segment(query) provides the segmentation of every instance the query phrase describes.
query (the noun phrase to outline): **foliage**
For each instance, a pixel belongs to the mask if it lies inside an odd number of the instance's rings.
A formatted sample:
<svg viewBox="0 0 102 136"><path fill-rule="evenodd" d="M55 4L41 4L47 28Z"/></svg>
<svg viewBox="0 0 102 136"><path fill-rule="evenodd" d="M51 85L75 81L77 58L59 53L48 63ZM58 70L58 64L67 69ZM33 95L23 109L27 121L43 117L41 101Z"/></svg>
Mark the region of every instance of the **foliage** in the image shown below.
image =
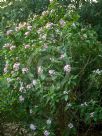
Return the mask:
<svg viewBox="0 0 102 136"><path fill-rule="evenodd" d="M73 5L66 8L55 0L51 2L47 10L43 11L41 15L35 15L32 17L28 18L27 22L15 24L9 29L4 34L5 43L2 49L2 54L4 57L4 61L5 65L2 80L1 88L4 88L1 94L0 101L0 109L1 115L5 114L10 119L16 121L21 122L28 128L29 126L32 131L32 135L59 136L72 136L76 135L77 129L80 122L81 121L88 125L102 120L101 95L102 67L101 63L102 59L102 50L101 43L97 41L97 36L95 32L89 27L83 27L78 22L79 15L73 9ZM5 94L7 94L7 99L5 99Z"/></svg>
<svg viewBox="0 0 102 136"><path fill-rule="evenodd" d="M102 0L98 0L97 2L91 2L93 3L87 2L81 7L80 12L80 21L85 25L91 25L95 31L96 31L98 35L98 38L101 42L102 40L102 9L101 11L102 7Z"/></svg>

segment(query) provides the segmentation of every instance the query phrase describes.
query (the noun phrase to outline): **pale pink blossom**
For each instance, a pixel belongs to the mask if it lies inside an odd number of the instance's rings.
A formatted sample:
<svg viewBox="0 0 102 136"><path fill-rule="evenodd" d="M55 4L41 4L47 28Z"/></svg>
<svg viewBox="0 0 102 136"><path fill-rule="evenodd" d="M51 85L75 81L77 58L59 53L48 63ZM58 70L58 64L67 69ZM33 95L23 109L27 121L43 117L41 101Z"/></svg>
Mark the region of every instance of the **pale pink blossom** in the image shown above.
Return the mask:
<svg viewBox="0 0 102 136"><path fill-rule="evenodd" d="M85 102L81 104L81 107L87 106L89 105Z"/></svg>
<svg viewBox="0 0 102 136"><path fill-rule="evenodd" d="M33 110L31 108L29 112L30 112L31 115L33 112Z"/></svg>
<svg viewBox="0 0 102 136"><path fill-rule="evenodd" d="M50 3L54 1L55 0L50 0Z"/></svg>
<svg viewBox="0 0 102 136"><path fill-rule="evenodd" d="M34 86L38 83L37 82L36 80L33 80L32 83Z"/></svg>
<svg viewBox="0 0 102 136"><path fill-rule="evenodd" d="M38 29L37 33L40 34L42 32L43 28L42 27Z"/></svg>
<svg viewBox="0 0 102 136"><path fill-rule="evenodd" d="M68 73L72 72L71 71L71 66L68 64L64 66L64 71Z"/></svg>
<svg viewBox="0 0 102 136"><path fill-rule="evenodd" d="M69 103L68 102L67 107L71 107L72 105L73 104Z"/></svg>
<svg viewBox="0 0 102 136"><path fill-rule="evenodd" d="M4 73L7 73L8 72L8 68L6 66L4 69Z"/></svg>
<svg viewBox="0 0 102 136"><path fill-rule="evenodd" d="M64 95L68 94L68 91L64 91L63 93Z"/></svg>
<svg viewBox="0 0 102 136"><path fill-rule="evenodd" d="M12 50L16 48L17 47L12 45L10 48L10 50Z"/></svg>
<svg viewBox="0 0 102 136"><path fill-rule="evenodd" d="M61 54L60 59L61 59L65 58L65 54Z"/></svg>
<svg viewBox="0 0 102 136"><path fill-rule="evenodd" d="M46 49L48 48L48 45L46 44L45 43L43 47Z"/></svg>
<svg viewBox="0 0 102 136"><path fill-rule="evenodd" d="M13 30L8 30L6 33L6 35L11 35L13 32Z"/></svg>
<svg viewBox="0 0 102 136"><path fill-rule="evenodd" d="M21 94L19 97L19 101L22 102L24 101L24 98Z"/></svg>
<svg viewBox="0 0 102 136"><path fill-rule="evenodd" d="M43 73L43 69L40 65L38 68L38 74L42 74Z"/></svg>
<svg viewBox="0 0 102 136"><path fill-rule="evenodd" d="M42 16L44 16L48 15L49 12L47 11L43 11L42 14Z"/></svg>
<svg viewBox="0 0 102 136"><path fill-rule="evenodd" d="M10 48L11 46L11 44L10 43L6 43L3 47L4 48Z"/></svg>
<svg viewBox="0 0 102 136"><path fill-rule="evenodd" d="M22 68L22 72L23 74L28 73L29 69L28 71L28 68Z"/></svg>
<svg viewBox="0 0 102 136"><path fill-rule="evenodd" d="M7 82L9 83L13 80L11 78L7 78Z"/></svg>
<svg viewBox="0 0 102 136"><path fill-rule="evenodd" d="M52 13L56 11L53 9L49 12Z"/></svg>
<svg viewBox="0 0 102 136"><path fill-rule="evenodd" d="M4 73L7 73L8 71L8 65L9 67L8 63L6 63L4 69Z"/></svg>
<svg viewBox="0 0 102 136"><path fill-rule="evenodd" d="M28 89L30 89L34 86L32 84L28 84L26 87Z"/></svg>
<svg viewBox="0 0 102 136"><path fill-rule="evenodd" d="M26 31L24 35L27 36L31 33L28 31L27 33Z"/></svg>
<svg viewBox="0 0 102 136"><path fill-rule="evenodd" d="M51 133L47 130L44 131L44 136L49 136L50 134Z"/></svg>
<svg viewBox="0 0 102 136"><path fill-rule="evenodd" d="M44 40L46 40L47 36L45 33L44 35L40 35L40 38Z"/></svg>
<svg viewBox="0 0 102 136"><path fill-rule="evenodd" d="M59 22L62 28L63 27L64 27L66 23L62 18Z"/></svg>
<svg viewBox="0 0 102 136"><path fill-rule="evenodd" d="M30 31L32 30L32 26L30 25L26 27L28 28L27 29Z"/></svg>
<svg viewBox="0 0 102 136"><path fill-rule="evenodd" d="M48 119L46 122L47 125L51 125L52 122L51 119Z"/></svg>
<svg viewBox="0 0 102 136"><path fill-rule="evenodd" d="M83 34L83 38L87 39L87 34Z"/></svg>
<svg viewBox="0 0 102 136"><path fill-rule="evenodd" d="M20 63L18 62L17 62L13 65L13 69L16 71L18 71L20 67Z"/></svg>
<svg viewBox="0 0 102 136"><path fill-rule="evenodd" d="M51 29L53 25L54 24L50 22L46 24L46 28L49 29Z"/></svg>
<svg viewBox="0 0 102 136"><path fill-rule="evenodd" d="M49 74L52 76L55 75L55 70L49 70Z"/></svg>
<svg viewBox="0 0 102 136"><path fill-rule="evenodd" d="M15 30L18 31L26 27L27 23L25 22L21 23L19 23L18 27L15 27Z"/></svg>
<svg viewBox="0 0 102 136"><path fill-rule="evenodd" d="M28 44L24 46L26 50L27 49L30 48L30 45Z"/></svg>
<svg viewBox="0 0 102 136"><path fill-rule="evenodd" d="M30 124L30 129L34 131L36 130L36 126L34 124Z"/></svg>
<svg viewBox="0 0 102 136"><path fill-rule="evenodd" d="M22 85L19 90L21 92L23 92L24 88Z"/></svg>
<svg viewBox="0 0 102 136"><path fill-rule="evenodd" d="M92 112L91 114L90 112L90 117L93 118L94 116L94 112Z"/></svg>
<svg viewBox="0 0 102 136"><path fill-rule="evenodd" d="M74 127L72 123L69 123L68 126L71 130L73 127Z"/></svg>

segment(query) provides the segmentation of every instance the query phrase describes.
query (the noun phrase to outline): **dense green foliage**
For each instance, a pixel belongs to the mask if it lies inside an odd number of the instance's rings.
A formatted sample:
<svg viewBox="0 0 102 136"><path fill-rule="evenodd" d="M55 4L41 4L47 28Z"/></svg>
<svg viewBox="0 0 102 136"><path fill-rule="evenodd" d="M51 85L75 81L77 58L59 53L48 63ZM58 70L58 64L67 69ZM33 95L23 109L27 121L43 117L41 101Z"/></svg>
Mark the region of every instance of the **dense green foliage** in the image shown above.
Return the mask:
<svg viewBox="0 0 102 136"><path fill-rule="evenodd" d="M98 2L97 3L93 2L92 3L88 2L84 3L85 4L81 7L80 12L80 22L83 22L84 25L91 25L95 31L96 31L98 35L98 39L102 41L102 0L98 0Z"/></svg>
<svg viewBox="0 0 102 136"><path fill-rule="evenodd" d="M0 34L1 42L0 40L1 47L0 54L1 58L0 81L0 112L1 122L20 122L27 130L31 132L32 136L73 136L77 134L81 123L85 124L86 127L91 125L102 121L102 100L101 96L102 70L102 43L98 41L98 37L101 41L101 35L97 29L102 20L98 21L99 13L97 16L93 16L94 11L86 16L86 13L90 11L90 10L95 11L97 6L101 6L96 3L90 3L82 1L76 1L72 4L67 3L67 1L62 1L58 2L55 0L49 3L49 1L43 1L43 6L41 1L32 6L32 1L20 1L7 1L12 3L2 10L1 15L1 30ZM85 11L84 9L91 6L93 7L92 9L88 8ZM84 4L79 10L81 3ZM15 12L10 12L11 6L13 11ZM91 23L89 20L91 13ZM77 14L80 12L81 17ZM89 25L91 24L94 28L94 29ZM35 12L40 13L35 15ZM20 8L24 10L19 11ZM96 20L93 18L96 17Z"/></svg>

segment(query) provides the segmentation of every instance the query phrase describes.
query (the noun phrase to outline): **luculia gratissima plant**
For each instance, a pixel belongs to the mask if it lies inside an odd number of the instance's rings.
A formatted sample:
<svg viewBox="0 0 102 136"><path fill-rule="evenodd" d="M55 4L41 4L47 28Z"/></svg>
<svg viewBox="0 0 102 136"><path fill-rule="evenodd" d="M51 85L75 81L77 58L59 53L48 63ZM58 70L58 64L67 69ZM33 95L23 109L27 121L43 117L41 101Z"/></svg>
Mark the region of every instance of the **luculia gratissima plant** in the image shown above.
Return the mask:
<svg viewBox="0 0 102 136"><path fill-rule="evenodd" d="M61 5L56 1L50 1L49 10L43 11L41 15L34 15L31 19L31 17L25 22L12 26L7 31L4 35L5 39L5 43L2 49L5 64L3 73L3 77L6 81L5 85L6 84L10 90L16 94L13 103L14 107L12 111L15 118L24 125L31 131L32 135L41 136L61 136L76 135L77 130L79 121L86 121L89 125L93 120L93 122L102 118L96 118L102 109L98 103L98 97L100 93L100 84L98 84L97 91L97 95L91 97L91 92L96 89L94 82L94 74L101 74L101 71L97 73L97 69L101 67L101 53L100 44L97 40L96 33L90 28L83 28L78 22L79 17L75 10L73 6L69 5L67 8ZM99 78L99 83L102 80Z"/></svg>

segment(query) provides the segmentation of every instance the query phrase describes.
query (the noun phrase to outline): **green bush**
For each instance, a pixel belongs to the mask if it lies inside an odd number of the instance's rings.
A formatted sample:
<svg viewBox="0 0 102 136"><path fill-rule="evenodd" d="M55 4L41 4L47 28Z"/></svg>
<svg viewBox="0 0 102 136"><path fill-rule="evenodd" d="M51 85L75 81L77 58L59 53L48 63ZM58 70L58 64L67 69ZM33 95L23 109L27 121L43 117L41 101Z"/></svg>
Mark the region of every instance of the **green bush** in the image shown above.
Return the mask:
<svg viewBox="0 0 102 136"><path fill-rule="evenodd" d="M88 2L84 3L79 10L80 18L80 22L81 22L85 25L91 25L95 31L96 31L98 35L98 38L101 42L102 40L102 9L101 11L102 7L102 0L97 0L97 2L91 2L93 3Z"/></svg>
<svg viewBox="0 0 102 136"><path fill-rule="evenodd" d="M84 122L88 125L102 120L101 95L101 77L102 73L101 68L102 55L101 43L97 41L97 36L95 32L90 28L82 28L80 24L77 21L79 17L77 13L74 11L72 5L67 8L62 6L55 1L51 2L47 11L42 12L42 15L34 15L33 18L29 18L26 22L13 26L4 34L5 38L5 43L2 49L2 53L5 57L4 61L5 63L3 78L2 80L4 80L7 87L2 93L1 101L0 106L6 106L7 109L3 108L1 109L2 115L6 111L11 111L6 113L7 118L11 114L10 119L18 122L22 122L26 127L32 129L32 135L43 135L47 136L49 135L53 136L57 135L61 136L76 135L78 126L80 121ZM3 95L7 94L7 100Z"/></svg>

